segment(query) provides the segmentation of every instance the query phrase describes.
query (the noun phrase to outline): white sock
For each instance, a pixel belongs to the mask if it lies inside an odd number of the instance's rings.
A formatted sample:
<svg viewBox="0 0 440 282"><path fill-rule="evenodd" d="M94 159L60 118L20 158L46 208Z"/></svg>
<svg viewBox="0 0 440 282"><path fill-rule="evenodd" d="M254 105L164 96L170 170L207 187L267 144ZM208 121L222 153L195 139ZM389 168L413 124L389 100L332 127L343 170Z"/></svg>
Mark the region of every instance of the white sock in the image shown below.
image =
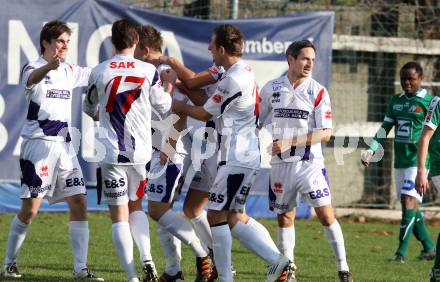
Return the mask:
<svg viewBox="0 0 440 282"><path fill-rule="evenodd" d="M181 270L180 262L182 257L181 252L181 241L173 235L160 225L158 227L158 231L160 243L166 259L166 268L165 272L170 275L174 275Z"/></svg>
<svg viewBox="0 0 440 282"><path fill-rule="evenodd" d="M231 231L233 237L238 240L248 249L256 254L264 260L270 265L276 264L280 257L280 253L277 248L270 235L266 228L251 217L246 224L240 221L238 221Z"/></svg>
<svg viewBox="0 0 440 282"><path fill-rule="evenodd" d="M15 262L26 236L28 224L24 223L18 219L17 214L13 219L10 225L9 233L8 237L6 255L5 254L4 264L9 264Z"/></svg>
<svg viewBox="0 0 440 282"><path fill-rule="evenodd" d="M183 217L179 215L175 212L171 210L169 210L159 219L158 223L164 227L168 231L178 238L185 244L189 246L197 257L204 257L208 255L194 231L191 224Z"/></svg>
<svg viewBox="0 0 440 282"><path fill-rule="evenodd" d="M70 221L69 226L69 233L71 244L74 261L74 272L80 272L82 269L87 268L88 242L89 244L89 230L87 221Z"/></svg>
<svg viewBox="0 0 440 282"><path fill-rule="evenodd" d="M191 222L193 226L194 230L197 235L201 240L208 248L212 249L212 236L211 231L207 217L207 213L203 210L201 214L191 219Z"/></svg>
<svg viewBox="0 0 440 282"><path fill-rule="evenodd" d="M128 222L120 221L122 222L117 222L112 224L112 238L118 255L121 263L128 276L129 279L133 278L138 277L138 273L136 271L133 256L133 241L131 236L130 227Z"/></svg>
<svg viewBox="0 0 440 282"><path fill-rule="evenodd" d="M150 244L149 223L148 218L144 211L135 211L129 214L129 220L130 230L133 238L139 250L140 256L141 261L152 260L151 249Z"/></svg>
<svg viewBox="0 0 440 282"><path fill-rule="evenodd" d="M343 234L340 225L336 219L335 222L329 226L324 226L325 234L326 232L327 239L333 251L336 260L338 271L349 271L349 269L346 258L346 254L345 250Z"/></svg>
<svg viewBox="0 0 440 282"><path fill-rule="evenodd" d="M229 282L233 281L233 278L231 268L231 259L232 241L231 232L227 223L222 224L224 225L211 226L211 230L213 242L213 249L215 265L217 269L219 275L218 279L222 282Z"/></svg>
<svg viewBox="0 0 440 282"><path fill-rule="evenodd" d="M284 228L280 227L278 227L278 232L277 236L278 238L277 243L280 253L287 257L290 261L294 262L294 258L295 238L295 228L293 224L292 226Z"/></svg>

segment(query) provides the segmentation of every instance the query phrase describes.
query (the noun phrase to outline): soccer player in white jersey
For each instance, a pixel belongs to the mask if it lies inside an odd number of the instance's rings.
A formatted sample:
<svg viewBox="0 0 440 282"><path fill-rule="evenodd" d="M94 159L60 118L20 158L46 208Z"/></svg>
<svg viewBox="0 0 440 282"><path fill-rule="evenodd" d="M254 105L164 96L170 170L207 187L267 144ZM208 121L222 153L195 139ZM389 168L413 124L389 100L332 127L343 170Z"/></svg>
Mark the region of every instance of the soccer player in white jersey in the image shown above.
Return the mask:
<svg viewBox="0 0 440 282"><path fill-rule="evenodd" d="M216 133L215 129L217 119L213 118L205 122L189 118L188 122L188 126L191 130L189 133L192 144L191 156L193 163L185 177L190 178L190 184L185 199L183 207L184 214L191 222L197 235L212 253L212 236L206 212L204 209L208 202L208 193L213 184L217 171L217 150ZM173 57L161 56L160 61L169 64L173 69L182 83L176 85L182 92L186 94L193 104L199 106L203 106L216 90L218 83L224 72L223 67L214 65L202 72L196 73L184 66L180 61ZM234 276L236 271L231 265ZM214 278L216 275L216 269L214 269Z"/></svg>
<svg viewBox="0 0 440 282"><path fill-rule="evenodd" d="M11 278L18 278L22 276L17 269L16 262L20 250L25 239L28 227L32 219L38 212L42 200L45 196L51 204L65 200L69 206L70 212L69 232L74 260L74 277L97 281L105 281L93 275L87 268L87 259L89 235L88 222L86 216L87 205L85 185L81 168L75 155L69 152L71 138L69 132L71 116L71 104L73 88L87 85L90 69L71 65L64 62L69 48L71 29L62 21L52 21L45 24L40 34L41 56L37 61L24 65L21 75L21 83L25 89L25 94L28 105L27 117L21 135L23 139L20 156L21 180L21 190L20 197L22 201L20 211L13 220L10 227L3 270L3 276Z"/></svg>
<svg viewBox="0 0 440 282"><path fill-rule="evenodd" d="M340 281L352 281L352 277L347 264L343 236L340 226L333 213L330 190L325 168L321 142L328 141L331 136L332 120L332 115L329 95L326 89L311 77L315 61L315 47L310 41L303 40L292 43L286 51L286 55L289 68L287 74L281 77L270 81L261 89L261 117L263 122L270 115L272 119L271 129L273 137L269 197L270 208L278 214L278 247L283 254L293 261L293 256L295 241L294 221L297 195L299 194L315 209L317 216L324 227L327 238L336 258Z"/></svg>
<svg viewBox="0 0 440 282"><path fill-rule="evenodd" d="M175 281L184 278L180 269L180 247L168 249L169 245L176 246L176 237L189 246L196 256L197 274L196 281L210 281L212 268L210 257L194 231L190 223L183 217L171 209L175 198L179 193L179 179L185 174L190 162L190 143L189 136L180 134L186 127L186 116L178 118L176 123L163 125L169 129L161 129L165 134L166 142L159 141L158 148L154 150L149 167L149 175L146 190L148 202L149 215L159 223L159 237L167 259L167 268L159 281ZM134 55L141 60L155 64L158 69L162 71L171 67L159 63L159 58L162 54L162 47L163 41L160 33L152 26L143 26L138 28L140 40ZM188 98L176 89L173 93L173 98L188 103ZM153 139L160 128L154 128Z"/></svg>
<svg viewBox="0 0 440 282"><path fill-rule="evenodd" d="M111 39L115 49L115 55L110 59L102 63L93 69L89 80L89 88L84 104L84 112L93 117L99 114L100 128L105 132L106 138L100 140L106 148L106 154L100 165L102 172L102 203L108 203L112 222L112 237L117 253L130 281L139 281L133 259L133 243L129 223L129 201L135 201L142 197L147 180L146 164L151 160L151 117L153 109L160 114L165 114L171 109L171 93L174 82L166 83L166 92L159 80L159 74L154 66L134 58L134 51L139 41L138 33L134 24L127 20L120 20L113 23ZM151 259L148 263L153 271L142 281L158 281Z"/></svg>
<svg viewBox="0 0 440 282"><path fill-rule="evenodd" d="M280 254L266 229L255 220L247 216L244 212L246 198L252 186L256 172L260 165L259 142L256 128L258 117L258 103L259 99L254 76L251 68L241 60L243 41L243 35L239 29L228 24L215 27L209 47L215 64L224 67L225 72L213 96L203 106L190 106L182 102L173 100L173 108L176 112L185 114L196 119L206 121L214 117L219 119L219 126L218 131L221 135L219 157L219 170L209 193L208 216L212 234L214 257L220 280L229 282L233 280L231 268L231 251L232 239L231 234L243 244L270 264L267 281L285 281L289 274L290 261Z"/></svg>

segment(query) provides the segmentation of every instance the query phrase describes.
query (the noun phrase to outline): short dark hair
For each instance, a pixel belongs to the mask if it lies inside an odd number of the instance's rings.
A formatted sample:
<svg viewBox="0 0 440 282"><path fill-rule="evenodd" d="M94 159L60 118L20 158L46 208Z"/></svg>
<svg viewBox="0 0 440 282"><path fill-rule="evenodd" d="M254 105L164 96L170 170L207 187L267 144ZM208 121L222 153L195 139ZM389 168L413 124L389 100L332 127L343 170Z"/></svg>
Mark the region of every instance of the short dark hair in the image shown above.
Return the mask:
<svg viewBox="0 0 440 282"><path fill-rule="evenodd" d="M137 30L139 34L139 44L141 48L149 47L150 48L156 51L162 52L163 39L161 34L157 29L150 25L145 25L143 26L139 26L138 25Z"/></svg>
<svg viewBox="0 0 440 282"><path fill-rule="evenodd" d="M54 20L45 24L42 29L40 33L40 46L41 54L43 54L45 50L43 46L43 40L49 43L50 43L52 39L56 39L61 35L64 33L68 33L70 35L72 31L71 30L67 25L66 23L58 20Z"/></svg>
<svg viewBox="0 0 440 282"><path fill-rule="evenodd" d="M125 19L120 19L122 20L115 21L112 26L112 33L111 40L116 50L121 50L132 47L135 43L136 38L138 37L138 33L135 25L132 21Z"/></svg>
<svg viewBox="0 0 440 282"><path fill-rule="evenodd" d="M415 61L412 61L405 63L400 70L400 74L404 71L402 70L414 69L419 76L423 76L423 69L419 63Z"/></svg>
<svg viewBox="0 0 440 282"><path fill-rule="evenodd" d="M232 25L228 24L225 24L218 26L214 29L213 33L216 37L214 42L217 48L223 46L226 52L232 56L242 57L243 41L243 35L241 31L236 27Z"/></svg>
<svg viewBox="0 0 440 282"><path fill-rule="evenodd" d="M287 59L289 55L296 59L301 52L302 49L307 48L313 48L313 49L316 53L316 49L314 45L311 41L307 40L298 40L300 41L295 41L291 43L288 47L286 51L286 57Z"/></svg>

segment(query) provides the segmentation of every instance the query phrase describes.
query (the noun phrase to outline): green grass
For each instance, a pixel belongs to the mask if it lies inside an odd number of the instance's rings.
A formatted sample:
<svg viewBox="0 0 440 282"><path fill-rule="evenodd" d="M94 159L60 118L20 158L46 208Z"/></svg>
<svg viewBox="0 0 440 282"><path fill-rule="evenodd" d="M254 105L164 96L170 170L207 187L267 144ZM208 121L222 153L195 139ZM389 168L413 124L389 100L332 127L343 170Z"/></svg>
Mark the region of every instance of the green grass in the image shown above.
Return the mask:
<svg viewBox="0 0 440 282"><path fill-rule="evenodd" d="M428 274L432 265L432 261L416 261L415 257L420 253L420 247L416 240L412 239L406 263L400 264L392 263L388 261L395 250L397 242L396 236L399 229L399 225L380 222L356 223L341 221L344 233L349 264L356 281L428 281ZM18 261L20 270L24 274L24 278L18 281L71 281L72 259L69 240L67 235L68 225L68 215L64 213L53 214L43 213L36 217L29 231ZM298 220L296 224L296 263L299 268L298 281L337 281L335 262L330 248L327 243L323 229L317 221L310 221ZM89 265L92 270L109 281L126 281L125 274L120 266L111 241L111 222L106 213L94 213L89 215L89 222L91 235L89 249ZM266 264L234 241L233 252L233 263L237 270L237 282L244 281L265 281ZM157 234L157 225L150 220L152 253L159 272L163 271L165 262L159 244ZM187 247L183 247L182 267L187 281L194 281L194 257ZM13 214L0 214L0 253L3 257L10 222ZM272 235L276 238L276 223L273 219L260 221L269 229ZM440 228L429 226L434 240Z"/></svg>

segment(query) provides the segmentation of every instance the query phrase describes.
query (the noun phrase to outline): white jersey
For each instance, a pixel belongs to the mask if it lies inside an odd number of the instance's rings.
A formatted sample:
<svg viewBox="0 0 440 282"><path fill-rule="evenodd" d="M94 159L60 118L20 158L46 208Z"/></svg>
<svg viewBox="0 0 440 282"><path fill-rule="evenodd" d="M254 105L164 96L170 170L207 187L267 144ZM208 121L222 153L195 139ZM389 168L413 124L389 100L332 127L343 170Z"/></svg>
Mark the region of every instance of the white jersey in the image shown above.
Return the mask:
<svg viewBox="0 0 440 282"><path fill-rule="evenodd" d="M237 166L251 168L258 168L260 165L260 157L258 133L256 127L258 119L258 110L259 100L257 88L254 75L252 69L246 64L240 60L229 68L223 75L219 82L215 92L205 104L203 108L215 118L219 118L216 129L221 135L219 157L219 165L226 164L232 166Z"/></svg>
<svg viewBox="0 0 440 282"><path fill-rule="evenodd" d="M294 89L286 74L285 76L269 81L263 88L261 92L261 120L264 121L270 114L272 119L271 129L274 140L284 140L303 135L313 132L317 129L332 128L332 115L329 94L325 88L312 78L308 78ZM321 143L316 143L310 146L302 146L292 147L288 152L272 157L271 163L290 162L295 162L300 160L323 161L323 156Z"/></svg>
<svg viewBox="0 0 440 282"><path fill-rule="evenodd" d="M113 164L146 164L151 158L152 145L151 140L151 118L153 110L163 115L171 109L171 96L165 92L159 80L159 74L154 66L134 58L130 55L117 54L112 58L100 64L92 70L89 81L89 89L84 104L84 111L91 116L95 116L99 106L99 113L100 127L107 131L106 136L100 140L106 148L106 152L103 162Z"/></svg>
<svg viewBox="0 0 440 282"><path fill-rule="evenodd" d="M48 63L46 60L41 57L37 61L29 63L23 67L21 75L21 83L25 89L25 94L28 105L27 117L21 133L22 138L31 139L38 138L53 141L70 141L70 135L68 135L68 128L71 122L71 105L73 89L77 87L86 86L92 68L84 68L62 62L57 69L49 71L43 79L38 83L33 85L27 86L28 79L32 72Z"/></svg>

